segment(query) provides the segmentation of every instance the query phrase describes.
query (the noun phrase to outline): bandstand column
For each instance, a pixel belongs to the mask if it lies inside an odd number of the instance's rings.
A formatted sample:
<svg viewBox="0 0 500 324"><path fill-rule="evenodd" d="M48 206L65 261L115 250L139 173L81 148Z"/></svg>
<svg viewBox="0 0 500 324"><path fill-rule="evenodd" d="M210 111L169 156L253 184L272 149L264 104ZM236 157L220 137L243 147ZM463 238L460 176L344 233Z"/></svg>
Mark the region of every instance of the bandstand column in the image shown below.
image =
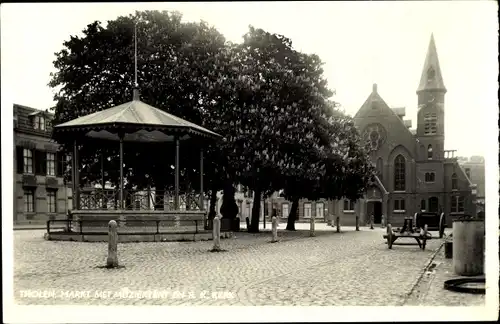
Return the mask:
<svg viewBox="0 0 500 324"><path fill-rule="evenodd" d="M120 134L119 136L120 140L119 152L120 166L120 185L119 200L120 202L119 209L124 209L123 204L124 206L124 190L123 192L124 187L124 183L123 166L123 140L124 134Z"/></svg>
<svg viewBox="0 0 500 324"><path fill-rule="evenodd" d="M179 162L179 156L180 142L178 137L176 137L175 140L175 191L174 204L174 208L175 210L179 210L179 182L180 172L179 167L180 169Z"/></svg>
<svg viewBox="0 0 500 324"><path fill-rule="evenodd" d="M75 139L74 143L73 158L73 180L73 203L75 211L80 209L80 199L79 178L79 168L78 153L78 149L77 142Z"/></svg>
<svg viewBox="0 0 500 324"><path fill-rule="evenodd" d="M200 200L200 210L203 211L204 209L204 186L203 188L204 182L204 175L203 177L204 171L204 155L203 148L201 148L200 151Z"/></svg>

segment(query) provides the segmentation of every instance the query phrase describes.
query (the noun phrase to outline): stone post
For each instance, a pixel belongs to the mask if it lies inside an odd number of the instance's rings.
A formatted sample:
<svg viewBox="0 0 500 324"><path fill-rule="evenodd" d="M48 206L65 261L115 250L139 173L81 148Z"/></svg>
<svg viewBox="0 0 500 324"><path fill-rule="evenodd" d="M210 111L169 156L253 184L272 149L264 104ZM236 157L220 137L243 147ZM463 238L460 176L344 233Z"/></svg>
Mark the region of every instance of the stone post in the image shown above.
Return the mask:
<svg viewBox="0 0 500 324"><path fill-rule="evenodd" d="M340 218L341 217L337 216L336 221L337 230L336 230L339 234L340 232Z"/></svg>
<svg viewBox="0 0 500 324"><path fill-rule="evenodd" d="M311 216L310 221L310 236L313 237L315 236L315 217L313 216Z"/></svg>
<svg viewBox="0 0 500 324"><path fill-rule="evenodd" d="M356 221L355 219L356 224L355 222L356 230L357 231L359 231L359 216L356 216Z"/></svg>
<svg viewBox="0 0 500 324"><path fill-rule="evenodd" d="M219 251L221 250L220 243L220 237L221 221L220 216L216 216L213 220L213 246L212 251Z"/></svg>
<svg viewBox="0 0 500 324"><path fill-rule="evenodd" d="M370 217L370 229L372 229L373 231L374 227L374 218L373 213Z"/></svg>
<svg viewBox="0 0 500 324"><path fill-rule="evenodd" d="M385 226L385 216L383 215L381 215L381 227L384 228Z"/></svg>
<svg viewBox="0 0 500 324"><path fill-rule="evenodd" d="M277 232L278 224L278 218L275 216L273 216L272 219L272 242L278 242L278 236Z"/></svg>
<svg viewBox="0 0 500 324"><path fill-rule="evenodd" d="M248 216L247 216L245 220L246 220L247 231L249 231L250 227L250 220Z"/></svg>
<svg viewBox="0 0 500 324"><path fill-rule="evenodd" d="M107 262L106 266L109 268L114 268L118 267L118 263L117 248L118 241L117 224L115 220L111 220L108 224L108 253Z"/></svg>

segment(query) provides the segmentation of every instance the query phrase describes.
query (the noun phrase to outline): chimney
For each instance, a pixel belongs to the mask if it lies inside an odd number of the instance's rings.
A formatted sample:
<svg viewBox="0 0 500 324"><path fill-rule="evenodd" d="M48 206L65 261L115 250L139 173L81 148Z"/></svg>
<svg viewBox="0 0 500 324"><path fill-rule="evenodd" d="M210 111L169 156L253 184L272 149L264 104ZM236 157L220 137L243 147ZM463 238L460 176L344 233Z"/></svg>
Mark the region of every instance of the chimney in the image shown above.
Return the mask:
<svg viewBox="0 0 500 324"><path fill-rule="evenodd" d="M375 94L377 91L377 84L375 83L374 82L373 87L372 89Z"/></svg>

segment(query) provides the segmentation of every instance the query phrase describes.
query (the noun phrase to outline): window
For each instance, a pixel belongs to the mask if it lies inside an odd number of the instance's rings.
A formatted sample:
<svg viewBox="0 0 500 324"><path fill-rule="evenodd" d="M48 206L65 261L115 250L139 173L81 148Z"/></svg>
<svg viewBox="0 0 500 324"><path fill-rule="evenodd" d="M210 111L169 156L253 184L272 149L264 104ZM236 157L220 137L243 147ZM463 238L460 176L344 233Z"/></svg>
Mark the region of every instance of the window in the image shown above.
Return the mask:
<svg viewBox="0 0 500 324"><path fill-rule="evenodd" d="M405 200L403 199L395 199L394 202L394 212L405 212Z"/></svg>
<svg viewBox="0 0 500 324"><path fill-rule="evenodd" d="M454 173L452 175L452 190L458 190L458 180L457 175L458 174Z"/></svg>
<svg viewBox="0 0 500 324"><path fill-rule="evenodd" d="M454 213L460 213L464 212L464 200L465 200L463 196L453 196L451 202L451 212Z"/></svg>
<svg viewBox="0 0 500 324"><path fill-rule="evenodd" d="M435 113L426 113L424 116L424 134L427 135L435 135L437 132L437 114Z"/></svg>
<svg viewBox="0 0 500 324"><path fill-rule="evenodd" d="M395 159L394 184L394 190L397 191L404 191L405 189L405 159L402 155L398 155Z"/></svg>
<svg viewBox="0 0 500 324"><path fill-rule="evenodd" d="M468 179L471 179L470 172L470 168L466 168L465 171L466 175Z"/></svg>
<svg viewBox="0 0 500 324"><path fill-rule="evenodd" d="M431 160L433 157L433 150L432 145L428 145L427 155L429 160Z"/></svg>
<svg viewBox="0 0 500 324"><path fill-rule="evenodd" d="M48 213L56 213L56 191L47 191L47 199Z"/></svg>
<svg viewBox="0 0 500 324"><path fill-rule="evenodd" d="M316 217L319 218L324 218L324 204L322 203L316 203Z"/></svg>
<svg viewBox="0 0 500 324"><path fill-rule="evenodd" d="M435 182L435 173L433 172L428 172L426 173L425 174L425 182L430 183Z"/></svg>
<svg viewBox="0 0 500 324"><path fill-rule="evenodd" d="M426 208L426 200L422 199L420 205L420 210L424 210L425 212Z"/></svg>
<svg viewBox="0 0 500 324"><path fill-rule="evenodd" d="M32 190L26 190L24 193L24 211L27 213L33 213L34 211L34 191Z"/></svg>
<svg viewBox="0 0 500 324"><path fill-rule="evenodd" d="M344 200L344 204L343 211L346 212L353 212L354 210L354 201L353 201L346 199Z"/></svg>
<svg viewBox="0 0 500 324"><path fill-rule="evenodd" d="M46 124L44 116L40 115L38 115L34 117L34 129L40 130L44 131L46 128Z"/></svg>
<svg viewBox="0 0 500 324"><path fill-rule="evenodd" d="M282 216L283 218L287 218L289 215L289 204L287 203L283 203L282 206Z"/></svg>
<svg viewBox="0 0 500 324"><path fill-rule="evenodd" d="M47 159L46 157L47 163L47 175L50 176L55 176L56 174L56 167L55 162L56 160L55 153L53 153L47 152Z"/></svg>
<svg viewBox="0 0 500 324"><path fill-rule="evenodd" d="M24 168L24 170L23 168L24 173L28 173L32 174L33 172L33 151L30 149L23 149Z"/></svg>
<svg viewBox="0 0 500 324"><path fill-rule="evenodd" d="M312 207L311 209L311 203L304 203L303 207L304 209L304 218L310 218L311 216Z"/></svg>

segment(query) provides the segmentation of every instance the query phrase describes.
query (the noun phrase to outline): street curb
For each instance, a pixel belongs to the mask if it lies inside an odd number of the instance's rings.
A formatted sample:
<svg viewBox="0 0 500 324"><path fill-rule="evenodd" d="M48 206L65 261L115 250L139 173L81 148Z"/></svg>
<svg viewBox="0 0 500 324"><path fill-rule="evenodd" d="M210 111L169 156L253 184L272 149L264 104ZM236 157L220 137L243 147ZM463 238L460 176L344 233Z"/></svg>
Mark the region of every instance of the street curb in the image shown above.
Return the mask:
<svg viewBox="0 0 500 324"><path fill-rule="evenodd" d="M443 240L440 245L435 251L421 271L421 272L412 285L412 286L409 292L407 293L403 302L403 306L405 305L416 288L424 276L427 270L431 265L433 261L444 245L445 241L446 240Z"/></svg>

